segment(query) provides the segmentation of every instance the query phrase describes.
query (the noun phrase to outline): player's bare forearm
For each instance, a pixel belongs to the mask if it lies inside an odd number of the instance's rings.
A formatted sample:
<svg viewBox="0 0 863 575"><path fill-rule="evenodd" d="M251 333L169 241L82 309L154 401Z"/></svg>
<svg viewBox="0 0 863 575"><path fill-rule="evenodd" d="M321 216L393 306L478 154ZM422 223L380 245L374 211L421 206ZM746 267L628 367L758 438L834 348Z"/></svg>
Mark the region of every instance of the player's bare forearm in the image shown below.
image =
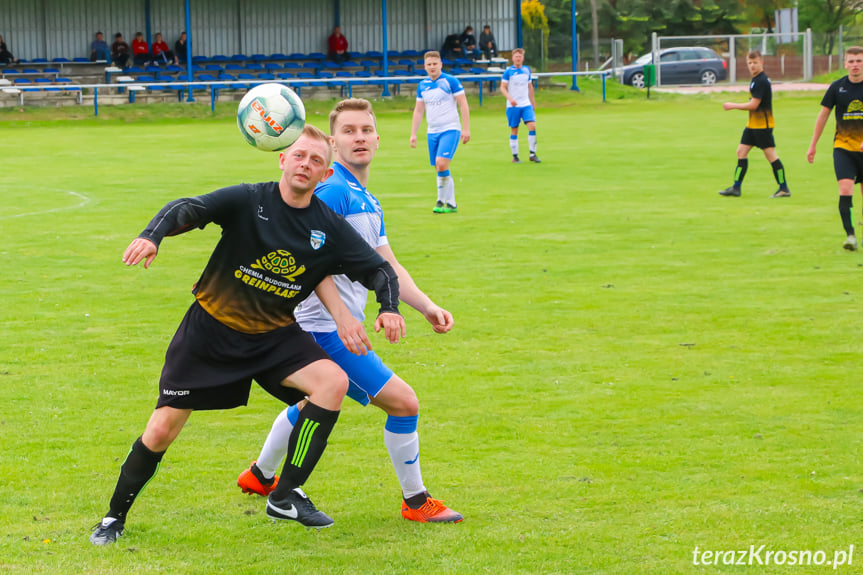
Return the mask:
<svg viewBox="0 0 863 575"><path fill-rule="evenodd" d="M816 152L817 143L822 135L830 113L830 109L823 106L816 119L813 135L807 154L807 159L809 163L813 163Z"/></svg>

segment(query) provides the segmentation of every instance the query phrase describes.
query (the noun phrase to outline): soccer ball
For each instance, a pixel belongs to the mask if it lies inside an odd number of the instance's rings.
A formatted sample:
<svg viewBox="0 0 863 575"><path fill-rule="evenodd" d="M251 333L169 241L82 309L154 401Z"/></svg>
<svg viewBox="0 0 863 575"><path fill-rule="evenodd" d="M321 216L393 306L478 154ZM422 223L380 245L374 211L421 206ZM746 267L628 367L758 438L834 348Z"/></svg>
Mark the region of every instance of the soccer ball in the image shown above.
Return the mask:
<svg viewBox="0 0 863 575"><path fill-rule="evenodd" d="M237 115L237 121L240 132L249 144L262 151L277 151L287 148L299 138L305 125L305 109L302 101L298 95L288 87L277 83L266 83L255 87L248 91L239 104Z"/></svg>

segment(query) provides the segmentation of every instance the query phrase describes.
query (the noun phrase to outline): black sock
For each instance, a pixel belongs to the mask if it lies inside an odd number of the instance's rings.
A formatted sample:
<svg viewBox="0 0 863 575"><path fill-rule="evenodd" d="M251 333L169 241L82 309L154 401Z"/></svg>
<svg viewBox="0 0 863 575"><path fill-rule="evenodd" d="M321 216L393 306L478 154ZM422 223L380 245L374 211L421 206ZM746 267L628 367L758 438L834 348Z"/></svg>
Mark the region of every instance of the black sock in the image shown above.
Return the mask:
<svg viewBox="0 0 863 575"><path fill-rule="evenodd" d="M785 176L784 168L781 160L777 158L778 159L771 163L771 166L773 170L775 179L779 185L780 190L787 190L788 188Z"/></svg>
<svg viewBox="0 0 863 575"><path fill-rule="evenodd" d="M734 181L733 188L740 189L744 178L748 168L748 159L744 158L745 159L738 159L738 164L735 170Z"/></svg>
<svg viewBox="0 0 863 575"><path fill-rule="evenodd" d="M315 467L326 447L328 438L338 418L340 412L325 409L308 401L301 411L290 437L288 452L279 482L272 494L273 499L277 501L285 499L291 490L304 484Z"/></svg>
<svg viewBox="0 0 863 575"><path fill-rule="evenodd" d="M851 213L853 205L852 202L852 196L844 196L840 195L839 200L839 211L845 231L847 235L856 235L852 224Z"/></svg>
<svg viewBox="0 0 863 575"><path fill-rule="evenodd" d="M113 517L125 522L126 515L137 497L157 471L163 456L165 452L152 452L145 446L139 437L134 443L125 461L122 466L115 490L110 502L110 510L106 517Z"/></svg>

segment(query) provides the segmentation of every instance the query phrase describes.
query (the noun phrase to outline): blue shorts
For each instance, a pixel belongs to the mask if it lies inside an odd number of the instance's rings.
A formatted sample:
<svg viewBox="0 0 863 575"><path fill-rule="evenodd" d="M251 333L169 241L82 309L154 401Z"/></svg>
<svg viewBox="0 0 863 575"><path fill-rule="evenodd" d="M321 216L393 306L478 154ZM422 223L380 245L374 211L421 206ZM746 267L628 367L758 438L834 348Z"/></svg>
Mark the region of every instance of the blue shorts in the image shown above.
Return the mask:
<svg viewBox="0 0 863 575"><path fill-rule="evenodd" d="M459 130L451 130L439 133L431 133L427 135L430 163L433 167L435 164L435 159L439 157L452 160L458 147L461 133Z"/></svg>
<svg viewBox="0 0 863 575"><path fill-rule="evenodd" d="M320 347L324 349L333 361L346 372L349 378L349 388L346 395L364 406L368 404L371 397L375 397L394 374L373 351L368 351L367 355L363 356L354 355L346 348L339 337L337 332L310 332Z"/></svg>
<svg viewBox="0 0 863 575"><path fill-rule="evenodd" d="M535 122L536 120L535 112L532 106L526 106L522 107L510 107L506 109L506 115L510 129L519 127L520 122L523 121L525 124L529 122Z"/></svg>

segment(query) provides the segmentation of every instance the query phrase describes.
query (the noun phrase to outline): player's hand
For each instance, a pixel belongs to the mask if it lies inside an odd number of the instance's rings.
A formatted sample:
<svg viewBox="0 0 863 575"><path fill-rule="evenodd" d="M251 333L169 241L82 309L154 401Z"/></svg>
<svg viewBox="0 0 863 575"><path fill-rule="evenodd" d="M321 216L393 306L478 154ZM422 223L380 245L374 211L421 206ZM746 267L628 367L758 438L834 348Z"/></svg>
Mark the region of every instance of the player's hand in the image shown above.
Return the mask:
<svg viewBox="0 0 863 575"><path fill-rule="evenodd" d="M517 105L517 101L513 98L509 98L509 100L508 100L511 105L511 106L516 107Z"/></svg>
<svg viewBox="0 0 863 575"><path fill-rule="evenodd" d="M345 347L354 355L366 355L368 351L372 349L372 346L362 323L352 315L348 314L341 322L337 321L337 329L338 335Z"/></svg>
<svg viewBox="0 0 863 575"><path fill-rule="evenodd" d="M416 148L417 141L417 137L416 135L412 135L410 138L410 144L411 148Z"/></svg>
<svg viewBox="0 0 863 575"><path fill-rule="evenodd" d="M461 140L462 144L466 144L470 141L471 137L470 131L468 130L464 130L461 134Z"/></svg>
<svg viewBox="0 0 863 575"><path fill-rule="evenodd" d="M400 315L396 313L384 312L377 317L374 327L376 332L380 332L383 328L386 339L391 343L397 343L401 337L406 336L406 328L404 318Z"/></svg>
<svg viewBox="0 0 863 575"><path fill-rule="evenodd" d="M150 240L142 238L135 238L129 245L124 252L122 260L127 266L137 265L143 258L145 268L148 268L156 256L158 249L156 245Z"/></svg>
<svg viewBox="0 0 863 575"><path fill-rule="evenodd" d="M726 111L731 110L735 107L734 106L732 103L726 102L727 103L723 103L723 109Z"/></svg>
<svg viewBox="0 0 863 575"><path fill-rule="evenodd" d="M810 146L810 147L807 152L807 159L810 164L814 163L814 159L816 154L816 150L815 146Z"/></svg>
<svg viewBox="0 0 863 575"><path fill-rule="evenodd" d="M445 333L451 330L454 324L454 320L452 314L446 310L435 305L424 312L424 316L432 326L435 333Z"/></svg>

